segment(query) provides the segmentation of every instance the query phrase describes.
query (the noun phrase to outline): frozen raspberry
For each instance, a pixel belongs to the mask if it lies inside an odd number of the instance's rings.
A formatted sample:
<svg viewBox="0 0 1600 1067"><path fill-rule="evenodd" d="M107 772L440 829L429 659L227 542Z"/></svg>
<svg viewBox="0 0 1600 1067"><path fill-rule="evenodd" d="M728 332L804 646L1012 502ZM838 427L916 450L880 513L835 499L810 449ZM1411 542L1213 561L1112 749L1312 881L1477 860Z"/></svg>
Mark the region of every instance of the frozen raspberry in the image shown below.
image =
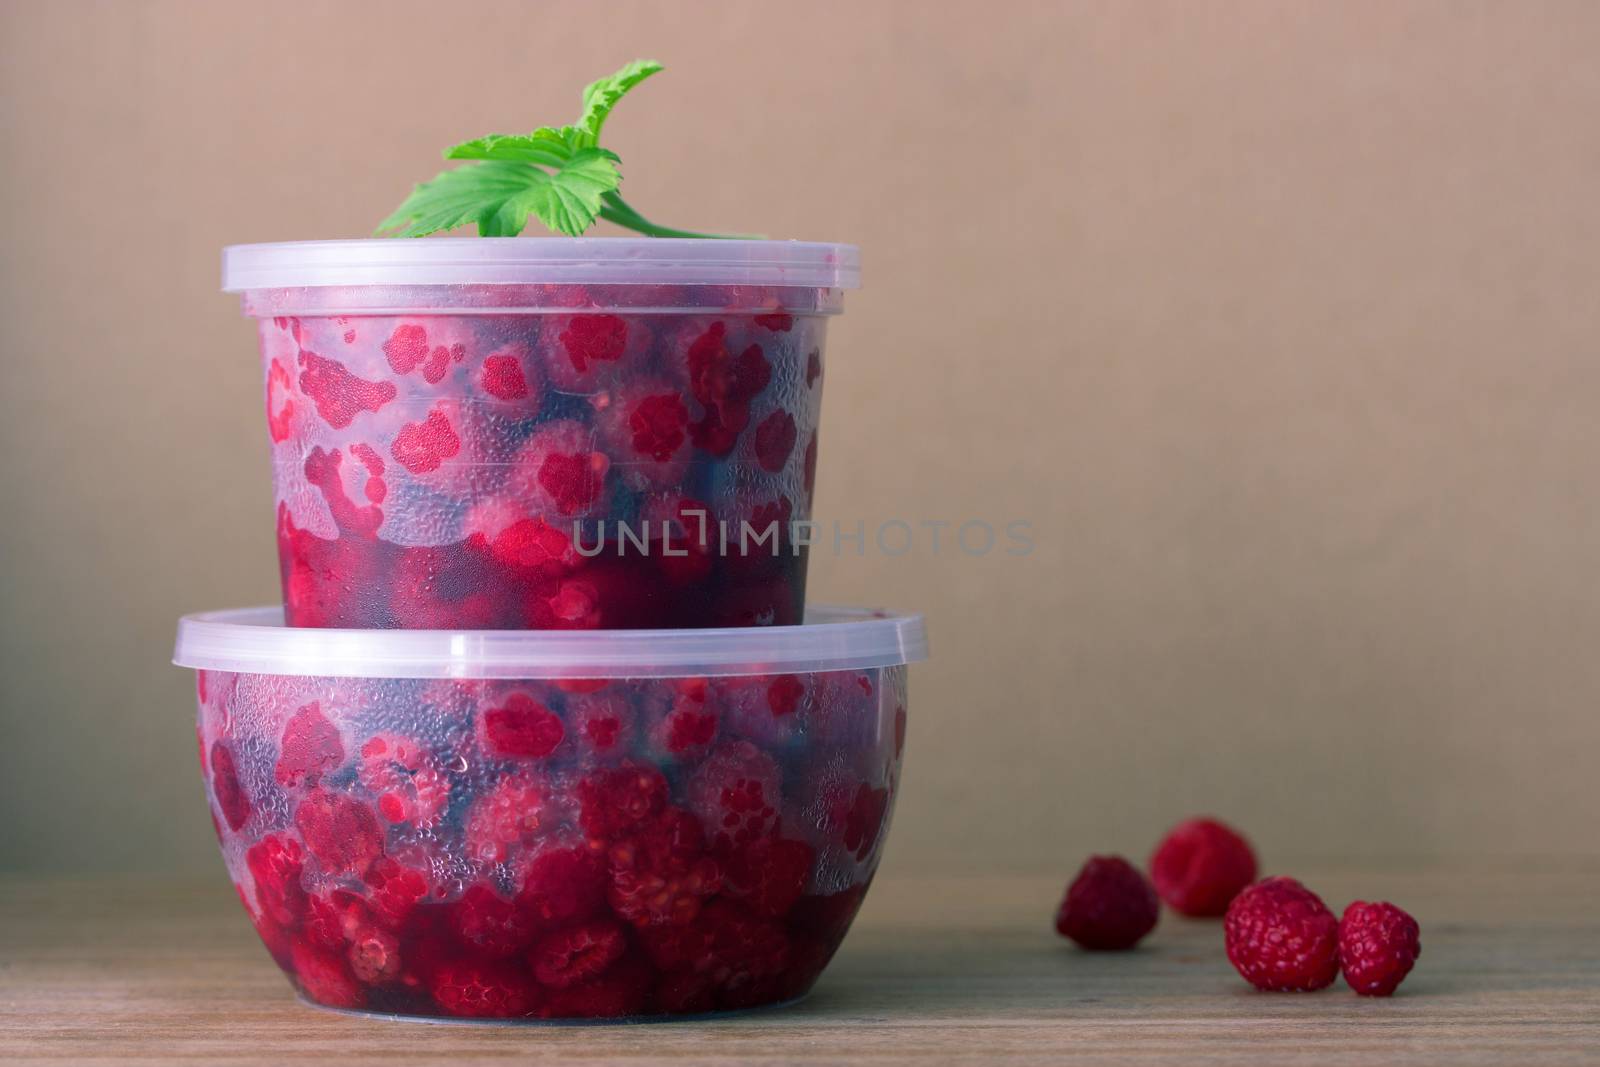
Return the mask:
<svg viewBox="0 0 1600 1067"><path fill-rule="evenodd" d="M584 373L595 362L614 363L623 357L627 342L628 323L616 315L577 315L569 319L565 330L557 336L575 372Z"/></svg>
<svg viewBox="0 0 1600 1067"><path fill-rule="evenodd" d="M382 347L391 368L396 374L405 375L420 366L425 380L430 384L437 384L442 381L452 363L460 363L465 359L467 350L464 342L440 335L431 339L426 329L418 324L407 323L399 325Z"/></svg>
<svg viewBox="0 0 1600 1067"><path fill-rule="evenodd" d="M299 942L292 947L292 959L296 977L301 988L309 999L321 1005L339 1008L359 1008L364 1000L364 993L342 956L317 948L306 942Z"/></svg>
<svg viewBox="0 0 1600 1067"><path fill-rule="evenodd" d="M360 442L350 445L350 451L369 472L362 491L371 504L380 504L387 498L388 488L382 476L386 468L384 461L372 446Z"/></svg>
<svg viewBox="0 0 1600 1067"><path fill-rule="evenodd" d="M805 683L796 674L776 675L767 686L766 694L768 707L775 718L793 714L798 710L800 702L806 691Z"/></svg>
<svg viewBox="0 0 1600 1067"><path fill-rule="evenodd" d="M520 692L508 694L502 706L487 709L482 715L482 729L485 747L495 755L542 760L554 753L564 738L565 728L558 716L526 694Z"/></svg>
<svg viewBox="0 0 1600 1067"><path fill-rule="evenodd" d="M275 767L275 776L281 786L317 785L322 775L338 768L344 760L344 747L339 731L323 714L317 701L301 707L288 721L281 737L280 754Z"/></svg>
<svg viewBox="0 0 1600 1067"><path fill-rule="evenodd" d="M1227 956L1242 976L1258 989L1280 991L1310 991L1327 987L1337 976L1339 968L1338 920L1316 895L1292 878L1273 876L1240 891L1229 906L1223 923Z"/></svg>
<svg viewBox="0 0 1600 1067"><path fill-rule="evenodd" d="M733 851L725 865L724 888L727 894L736 898L755 915L776 918L785 916L801 897L808 882L815 858L815 851L806 842L776 837L768 837L752 841Z"/></svg>
<svg viewBox="0 0 1600 1067"><path fill-rule="evenodd" d="M739 846L769 835L775 827L782 800L780 792L781 771L774 759L746 740L723 744L701 763L689 781L685 793L688 807L699 817L713 847Z"/></svg>
<svg viewBox="0 0 1600 1067"><path fill-rule="evenodd" d="M274 922L285 925L293 924L303 915L308 905L308 898L302 886L304 853L298 841L285 835L268 834L246 852L246 863L255 885L256 901L263 916Z"/></svg>
<svg viewBox="0 0 1600 1067"><path fill-rule="evenodd" d="M524 346L517 344L491 354L483 360L479 381L484 392L495 399L515 406L516 411L535 413L541 404L543 391L541 379L533 371Z"/></svg>
<svg viewBox="0 0 1600 1067"><path fill-rule="evenodd" d="M383 851L384 834L372 810L364 804L343 794L320 789L309 794L296 808L294 821L308 849L325 871L331 874L362 874Z"/></svg>
<svg viewBox="0 0 1600 1067"><path fill-rule="evenodd" d="M342 473L343 455L338 449L327 451L316 445L307 456L304 465L304 472L307 482L318 489L326 502L331 516L339 529L363 538L369 538L375 535L383 519L383 511L374 504L358 505L352 500L346 490Z"/></svg>
<svg viewBox="0 0 1600 1067"><path fill-rule="evenodd" d="M528 776L514 775L503 779L474 803L467 817L464 829L466 855L469 859L492 864L506 861L516 848L534 843L543 831L544 810L547 799L545 787Z"/></svg>
<svg viewBox="0 0 1600 1067"><path fill-rule="evenodd" d="M212 774L213 793L225 819L232 830L237 831L248 821L253 809L252 801L240 783L231 750L220 740L212 745L210 763Z"/></svg>
<svg viewBox="0 0 1600 1067"><path fill-rule="evenodd" d="M414 739L397 734L383 733L374 735L361 745L358 781L377 796L376 807L380 815L389 823L411 823L424 828L434 825L447 807L450 793L448 777L431 752Z"/></svg>
<svg viewBox="0 0 1600 1067"><path fill-rule="evenodd" d="M623 751L629 742L632 731L632 717L628 701L620 695L595 694L576 698L569 706L569 712L574 724L574 732L580 744L596 755L609 755Z"/></svg>
<svg viewBox="0 0 1600 1067"><path fill-rule="evenodd" d="M500 496L477 503L467 515L464 526L469 542L480 541L496 561L508 567L530 570L540 575L556 576L567 573L582 561L572 542L570 525L565 527L553 525L541 518L528 516L518 504Z"/></svg>
<svg viewBox="0 0 1600 1067"><path fill-rule="evenodd" d="M694 690L676 692L665 709L654 722L650 731L652 739L659 748L674 756L687 759L697 758L706 752L716 737L720 718L719 708L710 698L710 690L707 685Z"/></svg>
<svg viewBox="0 0 1600 1067"><path fill-rule="evenodd" d="M360 412L376 412L397 396L397 388L392 382L367 380L356 377L340 362L322 357L311 351L302 350L297 358L301 369L298 382L301 393L312 400L318 413L327 424L336 429L348 427Z"/></svg>
<svg viewBox="0 0 1600 1067"><path fill-rule="evenodd" d="M267 418L270 438L275 443L280 443L288 439L292 431L296 406L292 395L293 385L289 369L277 359L272 359L266 385Z"/></svg>
<svg viewBox="0 0 1600 1067"><path fill-rule="evenodd" d="M499 958L513 955L530 944L536 931L534 919L514 902L503 898L488 886L479 884L469 887L460 899L450 905L449 918L451 929L463 946L482 957Z"/></svg>
<svg viewBox="0 0 1600 1067"><path fill-rule="evenodd" d="M422 422L406 423L395 436L390 450L393 458L414 474L424 474L438 469L445 460L457 455L461 448L461 440L446 414L441 409L433 409Z"/></svg>
<svg viewBox="0 0 1600 1067"><path fill-rule="evenodd" d="M644 961L625 955L598 977L562 988L549 990L549 998L539 1010L539 1015L546 1018L620 1018L637 1014L644 1008L653 976Z"/></svg>
<svg viewBox="0 0 1600 1067"><path fill-rule="evenodd" d="M753 316L754 323L774 332L788 332L792 329L794 322L793 316L781 310Z"/></svg>
<svg viewBox="0 0 1600 1067"><path fill-rule="evenodd" d="M1417 921L1405 911L1388 902L1372 903L1357 901L1347 906L1338 926L1339 956L1346 982L1356 993L1366 996L1391 996L1413 967L1420 954L1420 931Z"/></svg>
<svg viewBox="0 0 1600 1067"><path fill-rule="evenodd" d="M594 979L624 955L628 946L625 930L613 921L599 920L560 930L541 939L528 956L535 976L542 985L563 988Z"/></svg>
<svg viewBox="0 0 1600 1067"><path fill-rule="evenodd" d="M369 924L370 916L368 907L360 897L346 890L336 889L331 891L309 896L304 922L305 936L330 951L342 952L353 935L361 928Z"/></svg>
<svg viewBox="0 0 1600 1067"><path fill-rule="evenodd" d="M719 1003L725 1007L739 1007L765 999L763 988L750 988L763 980L776 978L788 965L789 940L781 925L751 914L730 901L720 899L708 904L698 924L709 933L705 956L692 967L711 976L719 992Z"/></svg>
<svg viewBox="0 0 1600 1067"><path fill-rule="evenodd" d="M858 862L864 861L875 845L881 832L887 811L889 795L887 788L872 788L863 782L858 788L851 803L842 820L841 840L846 850L854 855Z"/></svg>
<svg viewBox="0 0 1600 1067"><path fill-rule="evenodd" d="M1162 900L1181 914L1198 917L1223 915L1236 894L1255 880L1257 869L1256 858L1248 842L1232 828L1214 819L1196 818L1180 823L1167 833L1151 857L1149 867L1151 879Z"/></svg>
<svg viewBox="0 0 1600 1067"><path fill-rule="evenodd" d="M605 453L596 449L592 429L570 418L544 423L525 443L513 461L505 489L508 494L537 513L546 515L557 527L570 527L572 519L586 516L601 498L611 461Z"/></svg>
<svg viewBox="0 0 1600 1067"><path fill-rule="evenodd" d="M418 904L429 893L429 880L422 871L405 866L390 857L380 857L367 872L364 879L370 890L369 900L372 913L379 922L391 929L399 929L407 920Z"/></svg>
<svg viewBox="0 0 1600 1067"><path fill-rule="evenodd" d="M358 980L367 985L380 985L394 980L400 974L401 962L399 942L395 935L377 926L367 925L358 928L350 935L346 958L352 972Z"/></svg>
<svg viewBox="0 0 1600 1067"><path fill-rule="evenodd" d="M1159 916L1159 900L1144 875L1120 856L1090 856L1068 889L1055 919L1056 931L1088 950L1119 950L1131 948L1153 929Z"/></svg>
<svg viewBox="0 0 1600 1067"><path fill-rule="evenodd" d="M461 1017L499 1018L523 1017L531 1014L536 1006L533 983L517 968L508 963L493 962L457 961L434 969L431 984L431 993L440 1007L449 1014Z"/></svg>
<svg viewBox="0 0 1600 1067"><path fill-rule="evenodd" d="M771 367L759 345L750 345L734 357L727 344L726 326L720 321L714 323L688 346L684 356L692 393L702 408L702 417L690 427L691 439L696 446L715 455L724 456L731 452L749 421L750 400L766 388L771 378Z"/></svg>
<svg viewBox="0 0 1600 1067"><path fill-rule="evenodd" d="M636 828L630 837L612 844L608 852L611 874L610 903L618 915L638 926L686 923L693 920L704 900L716 894L722 881L719 865L705 852L703 832L697 819L683 809L671 808Z"/></svg>
<svg viewBox="0 0 1600 1067"><path fill-rule="evenodd" d="M659 813L665 805L669 790L668 783L660 771L650 767L625 765L618 768L598 772L580 781L577 787L581 827L590 838L601 841L610 841L630 831L641 823Z"/></svg>
<svg viewBox="0 0 1600 1067"><path fill-rule="evenodd" d="M754 451L757 462L763 469L775 473L781 471L786 464L796 442L797 432L794 417L787 412L779 410L766 417L756 428L754 435Z"/></svg>
<svg viewBox="0 0 1600 1067"><path fill-rule="evenodd" d="M516 902L519 909L541 929L549 929L590 918L603 909L609 879L604 855L600 851L580 846L546 849L537 854L528 865Z"/></svg>

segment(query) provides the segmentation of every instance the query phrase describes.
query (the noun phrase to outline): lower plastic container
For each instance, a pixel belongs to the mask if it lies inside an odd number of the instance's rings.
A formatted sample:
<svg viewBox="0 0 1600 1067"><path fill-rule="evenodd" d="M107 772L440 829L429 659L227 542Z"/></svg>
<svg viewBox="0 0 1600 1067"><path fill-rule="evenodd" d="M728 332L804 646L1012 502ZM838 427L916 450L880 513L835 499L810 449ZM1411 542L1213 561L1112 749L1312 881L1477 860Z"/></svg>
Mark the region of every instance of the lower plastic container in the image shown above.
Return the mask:
<svg viewBox="0 0 1600 1067"><path fill-rule="evenodd" d="M278 608L191 615L179 623L174 663L197 669L199 755L223 857L243 904L268 950L306 1000L328 1007L415 1016L518 1020L647 1018L743 1009L793 1000L808 991L844 937L878 864L897 787L906 721L906 665L927 656L921 617L813 607L806 626L701 630L559 632L314 630L285 628Z"/></svg>

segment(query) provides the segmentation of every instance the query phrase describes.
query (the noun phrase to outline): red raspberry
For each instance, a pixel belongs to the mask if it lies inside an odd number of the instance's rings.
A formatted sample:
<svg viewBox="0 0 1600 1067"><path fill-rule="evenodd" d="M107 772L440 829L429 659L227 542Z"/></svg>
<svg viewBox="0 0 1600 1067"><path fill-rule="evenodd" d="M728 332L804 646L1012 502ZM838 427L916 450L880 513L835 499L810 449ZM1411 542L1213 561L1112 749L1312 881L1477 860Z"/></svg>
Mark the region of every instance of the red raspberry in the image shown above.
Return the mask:
<svg viewBox="0 0 1600 1067"><path fill-rule="evenodd" d="M296 977L305 995L315 1003L336 1008L359 1008L364 1001L364 992L342 957L317 948L308 942L300 941L292 947L292 959Z"/></svg>
<svg viewBox="0 0 1600 1067"><path fill-rule="evenodd" d="M237 831L249 820L253 807L250 798L240 783L231 750L219 740L212 745L211 760L213 793L231 830Z"/></svg>
<svg viewBox="0 0 1600 1067"><path fill-rule="evenodd" d="M467 858L484 863L498 863L509 859L514 848L533 843L543 829L546 790L542 784L524 775L514 775L503 779L475 802L468 814L464 831Z"/></svg>
<svg viewBox="0 0 1600 1067"><path fill-rule="evenodd" d="M1089 858L1068 888L1058 911L1055 924L1057 932L1089 950L1119 950L1132 948L1155 927L1159 916L1159 900L1145 877L1121 856L1096 856Z"/></svg>
<svg viewBox="0 0 1600 1067"><path fill-rule="evenodd" d="M1372 903L1357 901L1347 906L1339 925L1339 956L1346 981L1352 990L1363 996L1390 996L1412 969L1420 953L1420 931L1417 921L1404 910L1388 902Z"/></svg>
<svg viewBox="0 0 1600 1067"><path fill-rule="evenodd" d="M767 703L774 717L780 717L795 713L806 690L806 686L796 674L785 674L774 677L767 688Z"/></svg>
<svg viewBox="0 0 1600 1067"><path fill-rule="evenodd" d="M760 314L753 316L754 322L769 330L776 332L789 332L794 323L793 316L780 309L769 313Z"/></svg>
<svg viewBox="0 0 1600 1067"><path fill-rule="evenodd" d="M317 894L309 897L304 927L306 937L329 950L342 952L353 935L361 928L369 924L370 913L364 901L349 891L336 889L326 894Z"/></svg>
<svg viewBox="0 0 1600 1067"><path fill-rule="evenodd" d="M548 848L538 853L529 863L516 904L541 930L589 919L604 908L608 879L605 856L599 851L579 846L567 848Z"/></svg>
<svg viewBox="0 0 1600 1067"><path fill-rule="evenodd" d="M596 754L607 755L624 751L631 734L631 715L627 700L621 696L605 694L579 696L568 707L574 723L576 736L582 745Z"/></svg>
<svg viewBox="0 0 1600 1067"><path fill-rule="evenodd" d="M481 718L486 749L498 755L536 759L545 758L555 751L563 739L565 731L561 718L526 694L515 692L506 697L503 706L486 710Z"/></svg>
<svg viewBox="0 0 1600 1067"><path fill-rule="evenodd" d="M727 894L738 898L750 911L759 916L781 918L791 910L804 892L815 858L814 848L802 841L773 837L753 841L732 853L726 864L724 887Z"/></svg>
<svg viewBox="0 0 1600 1067"><path fill-rule="evenodd" d="M269 435L273 443L280 443L288 439L292 431L296 407L292 394L292 381L289 369L277 359L272 359L266 385L266 400Z"/></svg>
<svg viewBox="0 0 1600 1067"><path fill-rule="evenodd" d="M883 827L887 810L889 795L887 788L873 789L864 783L859 786L852 803L842 821L842 841L847 851L853 853L858 862L864 861L875 845Z"/></svg>
<svg viewBox="0 0 1600 1067"><path fill-rule="evenodd" d="M383 733L371 736L361 747L358 777L361 785L376 795L376 806L380 815L389 823L412 823L424 829L433 826L448 805L450 786L447 776L432 753L414 739L396 734Z"/></svg>
<svg viewBox="0 0 1600 1067"><path fill-rule="evenodd" d="M565 330L558 337L574 369L581 374L594 362L614 363L622 357L626 348L628 325L624 319L614 315L576 315L569 320Z"/></svg>
<svg viewBox="0 0 1600 1067"><path fill-rule="evenodd" d="M459 454L462 441L443 410L435 409L428 414L423 422L406 423L395 436L390 448L391 456L413 474L423 474L439 469L443 462Z"/></svg>
<svg viewBox="0 0 1600 1067"><path fill-rule="evenodd" d="M318 701L302 706L288 721L282 735L280 753L275 769L276 780L284 786L316 785L322 775L337 769L344 759L344 746L338 730L321 711Z"/></svg>
<svg viewBox="0 0 1600 1067"><path fill-rule="evenodd" d="M625 956L606 970L600 977L563 988L549 991L549 998L539 1011L540 1016L547 1018L617 1018L639 1014L645 1006L653 976L647 964L635 957Z"/></svg>
<svg viewBox="0 0 1600 1067"><path fill-rule="evenodd" d="M713 846L737 846L767 836L775 827L781 805L780 783L781 772L775 760L748 741L724 743L702 762L690 779L686 789L687 805L699 816Z"/></svg>
<svg viewBox="0 0 1600 1067"><path fill-rule="evenodd" d="M721 869L714 859L705 854L703 833L698 819L683 809L671 808L638 828L630 838L612 844L608 852L612 878L609 900L617 914L638 926L687 923L694 919L704 900L714 895L721 886Z"/></svg>
<svg viewBox="0 0 1600 1067"><path fill-rule="evenodd" d="M433 971L431 989L434 999L446 1013L460 1017L509 1018L531 1015L536 1005L535 986L519 969L507 963L459 961L440 966Z"/></svg>
<svg viewBox="0 0 1600 1067"><path fill-rule="evenodd" d="M580 826L590 838L602 841L614 840L663 809L670 789L664 775L654 768L625 765L618 768L598 772L580 781L577 788L580 811Z"/></svg>
<svg viewBox="0 0 1600 1067"><path fill-rule="evenodd" d="M307 896L301 884L304 864L304 853L298 841L288 836L274 834L265 836L246 852L246 862L255 884L257 904L263 916L279 924L288 925L297 921L307 908Z"/></svg>
<svg viewBox="0 0 1600 1067"><path fill-rule="evenodd" d="M533 918L514 902L504 899L488 886L479 884L470 887L449 909L450 928L462 945L482 957L499 958L512 955L524 948L532 941L536 930Z"/></svg>
<svg viewBox="0 0 1600 1067"><path fill-rule="evenodd" d="M395 935L379 927L370 924L356 929L350 936L347 958L351 970L357 979L367 985L379 985L392 981L399 975L401 962L399 944Z"/></svg>
<svg viewBox="0 0 1600 1067"><path fill-rule="evenodd" d="M1167 833L1151 857L1149 867L1151 879L1162 900L1182 914L1194 917L1223 916L1235 895L1255 880L1257 871L1256 857L1247 840L1227 825L1210 818L1196 818L1180 823Z"/></svg>
<svg viewBox="0 0 1600 1067"><path fill-rule="evenodd" d="M390 929L399 929L429 890L429 880L423 872L403 865L389 857L380 857L367 872L364 879L370 890L370 904L375 917Z"/></svg>
<svg viewBox="0 0 1600 1067"><path fill-rule="evenodd" d="M346 795L318 789L307 796L296 809L294 820L308 849L325 871L331 874L362 874L383 853L384 833L371 808Z"/></svg>
<svg viewBox="0 0 1600 1067"><path fill-rule="evenodd" d="M586 511L599 496L603 480L604 466L592 458L599 453L553 453L545 458L537 474L538 483L548 493L562 516Z"/></svg>
<svg viewBox="0 0 1600 1067"><path fill-rule="evenodd" d="M304 472L307 482L320 491L337 526L363 539L374 537L383 520L383 511L373 504L361 506L352 501L346 488L342 471L343 453L336 448L327 452L320 445L313 448L305 459ZM348 581L348 573L345 569L328 569Z"/></svg>
<svg viewBox="0 0 1600 1067"><path fill-rule="evenodd" d="M530 952L529 961L536 978L545 986L563 988L594 979L624 955L627 948L627 936L622 926L607 920L599 920L555 932L542 939Z"/></svg>
<svg viewBox="0 0 1600 1067"><path fill-rule="evenodd" d="M788 412L780 410L774 412L757 425L754 436L754 451L758 463L763 469L774 473L782 470L788 459L796 442L797 432L795 420Z"/></svg>
<svg viewBox="0 0 1600 1067"><path fill-rule="evenodd" d="M301 350L298 357L301 371L298 384L302 393L312 399L318 413L329 426L338 429L347 428L361 411L376 412L397 396L397 389L393 382L364 380L355 376L341 362L321 357L313 352Z"/></svg>
<svg viewBox="0 0 1600 1067"><path fill-rule="evenodd" d="M1338 920L1318 896L1290 877L1271 877L1253 885L1238 894L1228 908L1223 922L1227 956L1242 976L1258 989L1277 991L1311 991L1326 987L1336 979L1339 968Z"/></svg>

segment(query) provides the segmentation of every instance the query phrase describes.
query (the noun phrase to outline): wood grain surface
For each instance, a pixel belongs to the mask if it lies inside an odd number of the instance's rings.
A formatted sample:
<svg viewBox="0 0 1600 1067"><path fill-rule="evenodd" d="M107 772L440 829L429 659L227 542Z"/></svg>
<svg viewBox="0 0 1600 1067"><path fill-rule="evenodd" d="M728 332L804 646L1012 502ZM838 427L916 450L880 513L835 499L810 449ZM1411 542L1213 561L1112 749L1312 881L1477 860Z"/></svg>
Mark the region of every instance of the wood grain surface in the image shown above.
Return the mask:
<svg viewBox="0 0 1600 1067"><path fill-rule="evenodd" d="M1600 868L1545 865L1532 870L1328 871L1305 878L1337 909L1355 897L1393 899L1418 915L1425 947L1418 968L1394 1000L1358 999L1342 985L1309 996L1256 994L1240 981L1223 958L1219 925L1166 917L1144 947L1133 953L1090 955L1067 946L1049 928L1060 885L1036 878L886 879L876 886L843 949L812 995L798 1006L715 1021L650 1025L528 1026L430 1024L348 1016L302 1006L258 945L222 875L206 881L47 881L0 876L0 1062L9 1064L116 1063L273 1064L326 1061L347 1065L682 1061L704 1063L1318 1063L1600 1063Z"/></svg>

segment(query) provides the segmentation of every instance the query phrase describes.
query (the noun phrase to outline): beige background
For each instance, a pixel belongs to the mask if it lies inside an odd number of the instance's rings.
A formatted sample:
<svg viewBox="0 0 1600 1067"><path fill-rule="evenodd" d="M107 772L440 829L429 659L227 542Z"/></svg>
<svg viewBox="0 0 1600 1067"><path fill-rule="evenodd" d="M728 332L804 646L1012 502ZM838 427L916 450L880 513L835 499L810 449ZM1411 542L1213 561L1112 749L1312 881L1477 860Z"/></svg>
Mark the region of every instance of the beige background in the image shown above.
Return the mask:
<svg viewBox="0 0 1600 1067"><path fill-rule="evenodd" d="M166 664L177 614L276 597L270 502L253 333L218 287L217 250L227 242L363 235L457 138L566 118L584 81L641 54L669 65L607 127L637 206L669 223L860 243L869 280L832 332L818 509L822 519L1031 520L1038 546L1030 557L818 557L813 598L899 605L928 613L937 659L915 671L908 770L887 863L900 870L1068 869L1090 848L1144 855L1166 822L1200 809L1237 819L1279 870L1298 856L1541 855L1600 852L1600 586L1600 6L1587 3L458 3L0 3L4 231L0 664L0 868L209 868L215 861L193 756L189 675Z"/></svg>

